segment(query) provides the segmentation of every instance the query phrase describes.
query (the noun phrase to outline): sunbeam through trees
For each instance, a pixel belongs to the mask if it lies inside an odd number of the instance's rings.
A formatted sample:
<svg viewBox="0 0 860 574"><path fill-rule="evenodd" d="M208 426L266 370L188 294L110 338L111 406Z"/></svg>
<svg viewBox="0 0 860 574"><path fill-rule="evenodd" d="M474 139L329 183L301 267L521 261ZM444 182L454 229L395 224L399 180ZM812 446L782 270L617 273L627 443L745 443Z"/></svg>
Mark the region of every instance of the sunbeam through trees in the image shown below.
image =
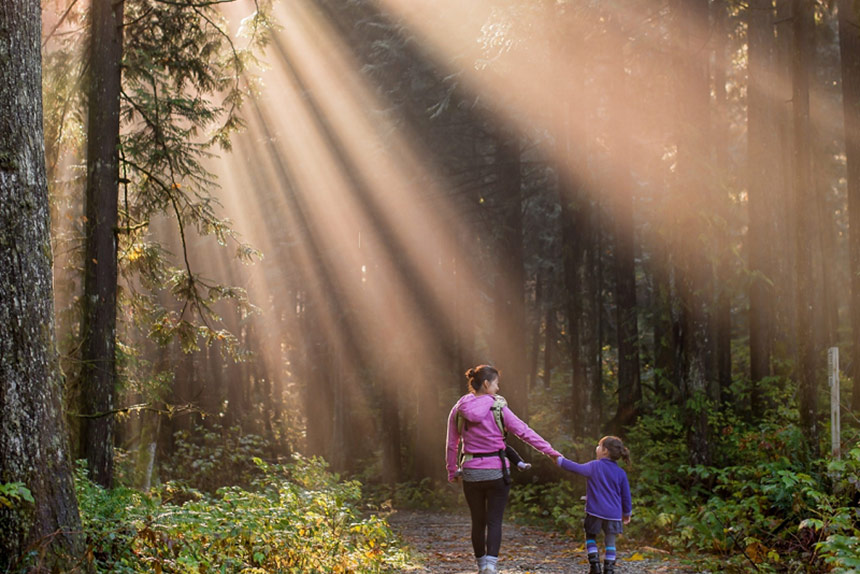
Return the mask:
<svg viewBox="0 0 860 574"><path fill-rule="evenodd" d="M42 0L14 0L0 8L0 329L0 572L396 572L419 563L385 522L397 509L433 508L432 521L464 501L446 482L445 453L449 410L468 389L464 373L478 364L495 366L507 407L567 458L586 463L602 435L621 436L633 455L626 463L636 513L623 542L681 555L701 571L854 572L860 564L860 434L860 1L856 0L475 0ZM585 485L510 435L532 469L514 473L508 518L570 533L579 546ZM837 403L828 364L837 352L843 373ZM532 571L522 556L508 571Z"/></svg>

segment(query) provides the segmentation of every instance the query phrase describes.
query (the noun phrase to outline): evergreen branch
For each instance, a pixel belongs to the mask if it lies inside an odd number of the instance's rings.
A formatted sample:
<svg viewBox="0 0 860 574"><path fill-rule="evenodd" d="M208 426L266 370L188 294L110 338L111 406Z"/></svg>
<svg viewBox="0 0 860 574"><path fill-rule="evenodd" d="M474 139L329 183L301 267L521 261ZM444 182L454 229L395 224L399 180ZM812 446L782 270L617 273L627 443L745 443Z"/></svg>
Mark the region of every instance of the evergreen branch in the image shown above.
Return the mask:
<svg viewBox="0 0 860 574"><path fill-rule="evenodd" d="M195 285L195 281L189 258L189 252L182 215L181 211L174 195L173 190L179 187L174 168L172 154L166 154L172 187L165 190L175 213L181 242L185 267L188 274L188 291L189 297L183 307L181 319L189 302L193 300L192 304L196 310L201 320L207 328L211 329L202 310L206 306L201 306ZM160 126L157 86L153 76L151 77L155 104L156 123ZM167 148L160 136L160 132L155 131L156 141L166 153Z"/></svg>
<svg viewBox="0 0 860 574"><path fill-rule="evenodd" d="M187 8L204 8L222 4L234 3L237 0L207 0L203 2L197 2L174 0L154 0L156 3Z"/></svg>
<svg viewBox="0 0 860 574"><path fill-rule="evenodd" d="M155 403L141 403L128 406L90 414L86 414L70 411L69 415L77 418L90 419L102 418L118 414L128 413L134 411L144 411L167 415L169 417L179 414L190 413L207 413L193 403L187 403L179 406L167 405L163 409L152 405Z"/></svg>
<svg viewBox="0 0 860 574"><path fill-rule="evenodd" d="M206 283L194 277L188 257L188 250L181 210L173 193L170 186L146 168L126 159L126 162L129 166L150 178L154 182L165 192L175 212L179 229L183 252L185 267L188 274L188 297L186 297L180 312L180 319L184 316L189 304L193 305L200 319L208 329L213 329L207 320L206 314L204 311L207 307L202 301L201 297L197 294L196 283L208 287Z"/></svg>
<svg viewBox="0 0 860 574"><path fill-rule="evenodd" d="M236 48L231 37L206 15L200 11L195 5L194 10L197 14L211 25L218 33L222 35L227 42L233 55L233 61L237 63L234 67L235 71L234 76L234 89L238 90L241 80L241 74L242 70L240 54ZM231 107L228 113L226 122L229 123L229 118L232 118L237 108L237 102L231 97Z"/></svg>
<svg viewBox="0 0 860 574"><path fill-rule="evenodd" d="M73 0L68 7L51 31L44 39L41 47L43 51L44 51L47 44L53 37L69 15L76 4L78 0Z"/></svg>
<svg viewBox="0 0 860 574"><path fill-rule="evenodd" d="M139 22L149 16L155 9L151 7L138 17L123 24L123 28L131 28Z"/></svg>
<svg viewBox="0 0 860 574"><path fill-rule="evenodd" d="M137 223L133 225L127 225L124 227L117 229L117 233L122 233L127 235L131 235L134 232L145 228L150 225L148 221L142 221L144 222Z"/></svg>

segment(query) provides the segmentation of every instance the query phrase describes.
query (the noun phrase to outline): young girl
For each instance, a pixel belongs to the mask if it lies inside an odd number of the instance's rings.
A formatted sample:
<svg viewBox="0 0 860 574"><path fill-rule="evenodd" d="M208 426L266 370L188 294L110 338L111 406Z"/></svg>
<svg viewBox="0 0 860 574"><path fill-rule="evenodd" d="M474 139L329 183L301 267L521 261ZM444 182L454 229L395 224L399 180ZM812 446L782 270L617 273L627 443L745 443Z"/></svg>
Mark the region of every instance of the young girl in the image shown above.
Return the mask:
<svg viewBox="0 0 860 574"><path fill-rule="evenodd" d="M624 470L615 462L620 459L630 462L629 450L617 436L604 436L596 448L596 460L583 464L577 463L560 456L556 460L561 468L587 477L585 532L586 536L586 547L590 567L589 574L601 574L601 570L596 540L600 530L604 532L605 551L604 574L615 574L616 549L615 544L617 535L623 532L623 524L629 524L632 510L631 496L627 476Z"/></svg>

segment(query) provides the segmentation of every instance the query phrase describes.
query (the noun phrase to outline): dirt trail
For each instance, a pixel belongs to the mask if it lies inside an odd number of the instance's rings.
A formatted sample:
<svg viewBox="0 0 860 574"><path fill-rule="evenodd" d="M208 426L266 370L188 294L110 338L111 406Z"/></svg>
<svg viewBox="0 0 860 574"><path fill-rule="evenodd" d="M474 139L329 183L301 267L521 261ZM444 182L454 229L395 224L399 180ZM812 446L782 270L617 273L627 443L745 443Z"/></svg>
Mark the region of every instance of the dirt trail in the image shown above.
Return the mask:
<svg viewBox="0 0 860 574"><path fill-rule="evenodd" d="M414 552L417 558L416 563L407 571L416 574L476 574L476 568L469 539L470 524L468 515L428 511L398 511L387 518L392 528ZM566 536L529 527L518 526L506 521L504 526L502 547L499 567L501 574L584 574L588 572L587 559L581 543ZM663 574L690 574L693 570L683 567L670 556L657 552L634 548L624 549L622 540L619 545L620 554L616 573L623 574L658 573Z"/></svg>

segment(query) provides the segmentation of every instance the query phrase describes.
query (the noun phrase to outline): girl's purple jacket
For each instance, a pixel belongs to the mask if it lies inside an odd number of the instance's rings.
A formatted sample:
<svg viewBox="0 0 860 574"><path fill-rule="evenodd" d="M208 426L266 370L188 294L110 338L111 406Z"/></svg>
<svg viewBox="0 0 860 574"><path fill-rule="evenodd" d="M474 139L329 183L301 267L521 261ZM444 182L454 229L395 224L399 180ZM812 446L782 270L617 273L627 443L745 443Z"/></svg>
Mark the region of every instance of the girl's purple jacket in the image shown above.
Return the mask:
<svg viewBox="0 0 860 574"><path fill-rule="evenodd" d="M623 517L630 516L632 511L632 503L628 479L625 471L613 460L606 458L589 461L583 465L562 457L558 461L558 465L564 469L587 477L586 513L605 520L622 520Z"/></svg>

